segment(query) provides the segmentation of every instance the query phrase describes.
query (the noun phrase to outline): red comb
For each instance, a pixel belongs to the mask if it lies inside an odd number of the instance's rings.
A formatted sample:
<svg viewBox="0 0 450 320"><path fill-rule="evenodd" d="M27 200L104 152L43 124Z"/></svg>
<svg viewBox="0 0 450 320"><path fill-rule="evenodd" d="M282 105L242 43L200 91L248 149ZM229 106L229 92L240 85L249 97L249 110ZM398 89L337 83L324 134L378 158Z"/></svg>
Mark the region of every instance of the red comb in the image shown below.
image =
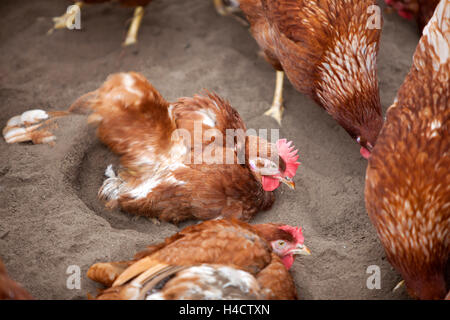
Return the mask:
<svg viewBox="0 0 450 320"><path fill-rule="evenodd" d="M300 164L298 161L297 163L297 161L299 157L298 152L292 144L292 141L287 142L287 140L285 139L279 139L276 144L278 151L279 156L285 161L286 165L286 169L284 173L284 174L290 178L294 177L296 173L297 169Z"/></svg>
<svg viewBox="0 0 450 320"><path fill-rule="evenodd" d="M281 226L280 229L291 234L293 236L297 243L299 243L303 244L304 240L304 238L301 227L294 227L287 225L283 225L285 226Z"/></svg>

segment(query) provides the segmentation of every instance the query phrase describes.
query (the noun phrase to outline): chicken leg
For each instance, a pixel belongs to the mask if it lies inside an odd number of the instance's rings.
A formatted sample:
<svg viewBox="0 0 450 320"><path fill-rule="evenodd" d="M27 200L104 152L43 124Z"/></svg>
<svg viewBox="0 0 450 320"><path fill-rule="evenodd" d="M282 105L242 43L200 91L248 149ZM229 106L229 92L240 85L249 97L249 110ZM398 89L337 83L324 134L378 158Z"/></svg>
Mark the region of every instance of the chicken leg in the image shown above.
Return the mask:
<svg viewBox="0 0 450 320"><path fill-rule="evenodd" d="M281 126L281 121L284 109L283 102L283 92L284 72L282 71L278 71L277 69L276 74L276 83L273 101L272 105L269 110L267 110L264 114L273 118L277 121L280 126Z"/></svg>
<svg viewBox="0 0 450 320"><path fill-rule="evenodd" d="M123 44L123 46L128 46L137 43L137 36L142 19L144 15L144 7L140 6L139 6L135 8L134 13L133 19L130 25L127 36Z"/></svg>
<svg viewBox="0 0 450 320"><path fill-rule="evenodd" d="M78 12L80 11L84 3L80 1L81 2L76 2L72 7L70 11L67 12L63 15L59 17L55 17L53 18L54 26L48 32L48 34L50 34L56 29L61 29L66 28L69 26L73 26Z"/></svg>

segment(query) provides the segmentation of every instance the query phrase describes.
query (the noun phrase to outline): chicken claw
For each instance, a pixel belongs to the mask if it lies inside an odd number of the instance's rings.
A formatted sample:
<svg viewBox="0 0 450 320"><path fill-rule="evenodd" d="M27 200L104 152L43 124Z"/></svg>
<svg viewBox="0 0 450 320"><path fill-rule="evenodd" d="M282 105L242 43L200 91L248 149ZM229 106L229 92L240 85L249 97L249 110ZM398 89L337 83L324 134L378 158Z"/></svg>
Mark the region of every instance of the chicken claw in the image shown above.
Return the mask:
<svg viewBox="0 0 450 320"><path fill-rule="evenodd" d="M3 130L3 137L7 143L15 143L31 141L35 144L47 143L53 145L56 138L48 129L50 124L56 125L52 121L58 117L66 115L69 113L63 111L55 112L48 112L38 109L30 110L9 119L6 126Z"/></svg>
<svg viewBox="0 0 450 320"><path fill-rule="evenodd" d="M70 11L59 17L55 17L53 18L54 26L48 32L48 34L52 34L55 29L63 29L74 24L76 18L77 12L79 12L82 6L83 6L83 2L80 1L75 3L73 8ZM76 10L76 7L78 7L78 10Z"/></svg>
<svg viewBox="0 0 450 320"><path fill-rule="evenodd" d="M284 109L283 102L283 90L284 72L282 71L277 71L276 74L276 86L272 105L269 110L267 110L264 114L273 118L277 121L280 126L281 126L281 122Z"/></svg>
<svg viewBox="0 0 450 320"><path fill-rule="evenodd" d="M144 15L144 7L140 6L139 6L135 8L133 19L130 25L128 33L126 38L123 44L123 46L128 46L137 43L137 36L142 19Z"/></svg>

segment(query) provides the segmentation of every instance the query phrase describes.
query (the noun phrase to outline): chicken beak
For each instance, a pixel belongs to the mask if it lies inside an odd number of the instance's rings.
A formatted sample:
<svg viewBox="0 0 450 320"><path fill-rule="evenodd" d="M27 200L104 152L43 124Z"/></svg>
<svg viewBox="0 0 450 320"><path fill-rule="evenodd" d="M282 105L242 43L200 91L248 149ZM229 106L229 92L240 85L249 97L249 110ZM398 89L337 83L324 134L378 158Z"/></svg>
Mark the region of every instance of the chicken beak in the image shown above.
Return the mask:
<svg viewBox="0 0 450 320"><path fill-rule="evenodd" d="M298 244L295 249L292 250L288 253L295 255L311 255L311 251L304 245L302 245Z"/></svg>
<svg viewBox="0 0 450 320"><path fill-rule="evenodd" d="M281 182L288 186L290 189L295 190L295 183L291 178L287 177L277 177L279 180Z"/></svg>

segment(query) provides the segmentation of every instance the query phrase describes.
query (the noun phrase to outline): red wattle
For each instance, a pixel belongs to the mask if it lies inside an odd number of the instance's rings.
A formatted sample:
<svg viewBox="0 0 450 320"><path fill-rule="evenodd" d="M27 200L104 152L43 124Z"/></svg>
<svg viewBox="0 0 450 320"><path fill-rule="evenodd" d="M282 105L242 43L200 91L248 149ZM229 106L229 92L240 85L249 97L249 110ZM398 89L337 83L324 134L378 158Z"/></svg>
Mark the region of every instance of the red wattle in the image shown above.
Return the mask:
<svg viewBox="0 0 450 320"><path fill-rule="evenodd" d="M267 176L262 176L262 181L263 189L266 191L273 191L280 186L280 181L277 179Z"/></svg>
<svg viewBox="0 0 450 320"><path fill-rule="evenodd" d="M282 261L288 271L291 268L294 262L294 258L292 254L284 256L283 255Z"/></svg>
<svg viewBox="0 0 450 320"><path fill-rule="evenodd" d="M365 148L366 147L362 147L361 146L360 151L361 156L365 158L365 159L369 159L370 155L371 155L370 151Z"/></svg>

